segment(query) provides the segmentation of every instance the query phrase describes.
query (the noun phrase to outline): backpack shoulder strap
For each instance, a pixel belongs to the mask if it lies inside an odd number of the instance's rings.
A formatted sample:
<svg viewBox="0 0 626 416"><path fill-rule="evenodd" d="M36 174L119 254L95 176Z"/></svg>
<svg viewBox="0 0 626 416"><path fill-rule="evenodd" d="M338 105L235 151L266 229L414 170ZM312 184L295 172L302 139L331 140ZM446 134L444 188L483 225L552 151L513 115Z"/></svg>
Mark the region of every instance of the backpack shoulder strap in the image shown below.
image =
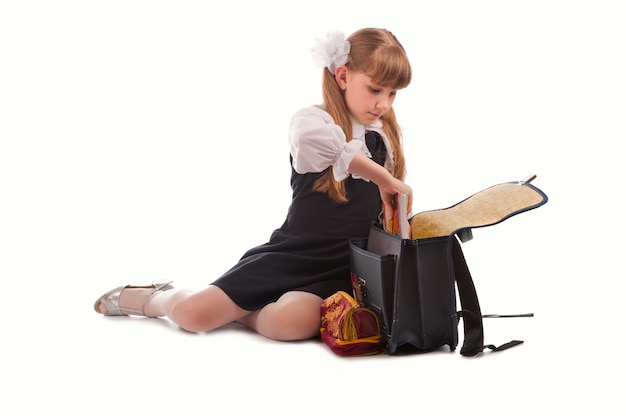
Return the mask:
<svg viewBox="0 0 626 416"><path fill-rule="evenodd" d="M468 267L459 242L454 234L450 239L450 252L462 310L458 316L463 318L464 336L463 344L459 353L464 356L474 356L482 352L487 348L493 351L501 351L522 344L524 341L514 340L497 347L491 344L487 345L484 344L483 316L480 307L475 287Z"/></svg>

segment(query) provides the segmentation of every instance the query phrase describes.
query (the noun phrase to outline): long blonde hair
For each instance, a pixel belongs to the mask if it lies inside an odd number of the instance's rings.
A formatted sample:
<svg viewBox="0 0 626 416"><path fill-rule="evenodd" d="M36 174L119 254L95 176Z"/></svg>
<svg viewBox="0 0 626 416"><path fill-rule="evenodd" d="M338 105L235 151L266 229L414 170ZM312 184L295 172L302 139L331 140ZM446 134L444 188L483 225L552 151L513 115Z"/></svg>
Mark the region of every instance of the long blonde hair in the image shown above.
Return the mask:
<svg viewBox="0 0 626 416"><path fill-rule="evenodd" d="M410 83L412 73L410 65L404 49L393 34L389 30L373 28L366 28L355 32L348 39L351 46L346 67L351 71L365 74L372 78L373 82L381 86L394 89L403 89ZM323 98L325 109L333 118L336 124L342 128L348 141L352 140L352 124L342 91L337 82L333 73L324 67L322 86ZM402 180L405 175L405 160L401 140L401 135L394 111L391 107L382 117L383 130L390 142L394 156L394 163L388 168L393 176ZM330 198L338 202L347 202L344 184L335 180L332 168L328 168L314 184L314 190L327 193Z"/></svg>

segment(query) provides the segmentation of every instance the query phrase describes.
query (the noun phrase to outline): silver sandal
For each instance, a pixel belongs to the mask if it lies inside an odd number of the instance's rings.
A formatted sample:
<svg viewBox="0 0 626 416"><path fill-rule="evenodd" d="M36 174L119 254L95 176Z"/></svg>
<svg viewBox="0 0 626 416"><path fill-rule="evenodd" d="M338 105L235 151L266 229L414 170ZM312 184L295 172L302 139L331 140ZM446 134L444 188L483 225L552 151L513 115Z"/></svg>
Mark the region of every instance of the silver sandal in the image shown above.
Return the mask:
<svg viewBox="0 0 626 416"><path fill-rule="evenodd" d="M96 301L94 305L94 310L98 313L108 316L118 316L135 315L146 316L144 309L147 304L155 293L159 291L173 290L172 281L162 281L153 281L151 285L145 286L136 286L128 285L118 287L107 292ZM145 300L140 309L127 308L119 306L119 298L122 291L130 288L153 289L152 293ZM103 304L107 309L107 313L103 313L99 307Z"/></svg>

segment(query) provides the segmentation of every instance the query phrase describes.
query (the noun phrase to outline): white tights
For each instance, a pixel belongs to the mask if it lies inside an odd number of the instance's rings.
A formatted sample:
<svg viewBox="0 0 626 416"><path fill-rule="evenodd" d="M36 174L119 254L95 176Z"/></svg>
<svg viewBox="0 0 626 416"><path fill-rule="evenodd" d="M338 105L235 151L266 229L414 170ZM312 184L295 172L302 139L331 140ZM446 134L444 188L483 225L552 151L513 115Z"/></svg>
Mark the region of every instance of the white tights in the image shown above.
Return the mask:
<svg viewBox="0 0 626 416"><path fill-rule="evenodd" d="M202 332L211 330L233 322L240 322L262 335L272 339L285 341L309 339L319 334L320 324L320 307L323 299L313 294L299 291L287 292L275 302L269 304L257 311L249 311L239 308L220 288L212 285L198 292L182 289L173 289L155 293L145 307L146 316L155 317L167 317L182 328L191 332ZM120 302L123 306L135 308L143 303L149 293L147 289L125 289L120 295Z"/></svg>

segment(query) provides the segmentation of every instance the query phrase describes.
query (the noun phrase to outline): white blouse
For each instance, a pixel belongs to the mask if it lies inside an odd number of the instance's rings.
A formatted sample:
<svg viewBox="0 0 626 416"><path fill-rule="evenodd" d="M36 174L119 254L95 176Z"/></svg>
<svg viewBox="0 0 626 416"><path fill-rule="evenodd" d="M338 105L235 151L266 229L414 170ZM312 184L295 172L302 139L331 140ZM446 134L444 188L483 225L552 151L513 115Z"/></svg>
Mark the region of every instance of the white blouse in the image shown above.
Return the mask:
<svg viewBox="0 0 626 416"><path fill-rule="evenodd" d="M384 166L389 167L393 161L393 152L389 140L382 130L382 121L378 120L370 125L363 125L352 119L353 140L347 143L344 132L334 121L330 115L320 106L310 106L297 111L292 118L289 129L289 138L294 170L301 174L313 172L320 172L332 165L335 180L340 181L349 176L348 166L359 151L372 158L365 141L365 134L366 130L374 131L380 134L387 150L387 154ZM357 175L352 175L353 178L359 179Z"/></svg>

